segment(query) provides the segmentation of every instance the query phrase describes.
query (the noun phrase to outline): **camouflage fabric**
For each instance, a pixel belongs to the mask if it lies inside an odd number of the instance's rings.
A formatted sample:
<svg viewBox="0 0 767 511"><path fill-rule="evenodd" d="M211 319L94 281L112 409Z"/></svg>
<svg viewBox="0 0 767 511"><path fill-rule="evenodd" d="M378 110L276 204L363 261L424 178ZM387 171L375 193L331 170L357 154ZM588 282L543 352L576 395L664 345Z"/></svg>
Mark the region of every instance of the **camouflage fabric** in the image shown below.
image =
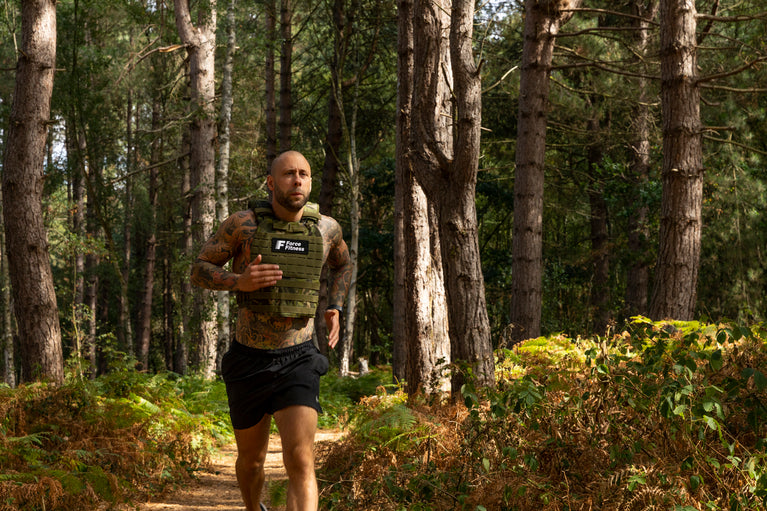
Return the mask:
<svg viewBox="0 0 767 511"><path fill-rule="evenodd" d="M319 297L320 278L323 262L323 239L318 227L320 217L318 205L313 203L307 203L301 220L297 222L287 222L275 217L270 202L260 201L249 205L255 214L258 228L251 241L251 256L262 255L262 264L278 264L284 275L277 285L251 292L237 292L237 300L239 307L245 307L254 312L286 317L314 317Z"/></svg>

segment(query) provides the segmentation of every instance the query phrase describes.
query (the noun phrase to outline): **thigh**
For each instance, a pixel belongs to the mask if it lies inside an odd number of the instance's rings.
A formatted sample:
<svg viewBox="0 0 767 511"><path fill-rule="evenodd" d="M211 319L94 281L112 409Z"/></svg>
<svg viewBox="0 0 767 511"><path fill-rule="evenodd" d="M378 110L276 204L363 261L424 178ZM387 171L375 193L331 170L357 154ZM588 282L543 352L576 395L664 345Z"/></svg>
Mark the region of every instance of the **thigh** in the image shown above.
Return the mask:
<svg viewBox="0 0 767 511"><path fill-rule="evenodd" d="M313 449L314 439L317 428L318 413L313 407L300 406L291 406L275 412L274 417L280 433L284 456L292 458L309 456L309 460L313 460ZM286 458L286 462L299 460Z"/></svg>
<svg viewBox="0 0 767 511"><path fill-rule="evenodd" d="M249 428L243 429L235 429L234 432L239 457L248 462L263 463L267 455L270 429L271 425L271 416L266 413L257 424Z"/></svg>

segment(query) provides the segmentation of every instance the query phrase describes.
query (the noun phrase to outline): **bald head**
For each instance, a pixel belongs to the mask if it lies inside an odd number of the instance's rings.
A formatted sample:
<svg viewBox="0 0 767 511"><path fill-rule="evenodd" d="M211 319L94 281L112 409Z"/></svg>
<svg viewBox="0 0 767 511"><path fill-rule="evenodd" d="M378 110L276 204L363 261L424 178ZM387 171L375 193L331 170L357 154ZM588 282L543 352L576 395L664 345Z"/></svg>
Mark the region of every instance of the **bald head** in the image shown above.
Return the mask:
<svg viewBox="0 0 767 511"><path fill-rule="evenodd" d="M296 165L310 170L310 166L303 154L298 151L292 150L288 150L278 155L272 162L269 172L270 175L274 176L275 170L281 169L287 165Z"/></svg>

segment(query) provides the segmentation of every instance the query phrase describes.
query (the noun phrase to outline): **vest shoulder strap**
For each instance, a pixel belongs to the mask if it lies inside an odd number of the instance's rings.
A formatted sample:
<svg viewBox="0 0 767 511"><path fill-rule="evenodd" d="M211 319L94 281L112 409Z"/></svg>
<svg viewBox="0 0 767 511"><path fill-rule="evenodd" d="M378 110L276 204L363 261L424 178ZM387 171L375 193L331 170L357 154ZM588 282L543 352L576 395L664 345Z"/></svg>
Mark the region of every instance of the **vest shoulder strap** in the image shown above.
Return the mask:
<svg viewBox="0 0 767 511"><path fill-rule="evenodd" d="M257 219L262 216L269 216L273 217L274 213L270 201L263 199L251 199L248 203L248 208L252 210L256 216ZM310 221L318 223L321 217L318 203L307 202L304 209L301 222Z"/></svg>

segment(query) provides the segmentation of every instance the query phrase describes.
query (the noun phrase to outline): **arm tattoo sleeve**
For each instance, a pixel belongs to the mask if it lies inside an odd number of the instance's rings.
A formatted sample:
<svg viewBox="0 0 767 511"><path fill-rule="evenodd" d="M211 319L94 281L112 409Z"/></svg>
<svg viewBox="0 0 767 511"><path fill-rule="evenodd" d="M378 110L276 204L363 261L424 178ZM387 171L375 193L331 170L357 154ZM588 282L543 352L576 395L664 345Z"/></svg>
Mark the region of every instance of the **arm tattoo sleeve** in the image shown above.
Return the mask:
<svg viewBox="0 0 767 511"><path fill-rule="evenodd" d="M343 239L340 227L335 221L333 227L329 232L331 248L330 249L327 262L329 270L328 281L328 305L342 307L349 290L351 284L352 272L352 264L348 248Z"/></svg>
<svg viewBox="0 0 767 511"><path fill-rule="evenodd" d="M214 236L210 238L203 247L197 259L193 264L191 270L191 283L201 287L217 290L233 290L238 278L237 274L224 269L224 265L231 259L240 248L240 229L247 220L247 216L240 213L235 213L224 222Z"/></svg>

